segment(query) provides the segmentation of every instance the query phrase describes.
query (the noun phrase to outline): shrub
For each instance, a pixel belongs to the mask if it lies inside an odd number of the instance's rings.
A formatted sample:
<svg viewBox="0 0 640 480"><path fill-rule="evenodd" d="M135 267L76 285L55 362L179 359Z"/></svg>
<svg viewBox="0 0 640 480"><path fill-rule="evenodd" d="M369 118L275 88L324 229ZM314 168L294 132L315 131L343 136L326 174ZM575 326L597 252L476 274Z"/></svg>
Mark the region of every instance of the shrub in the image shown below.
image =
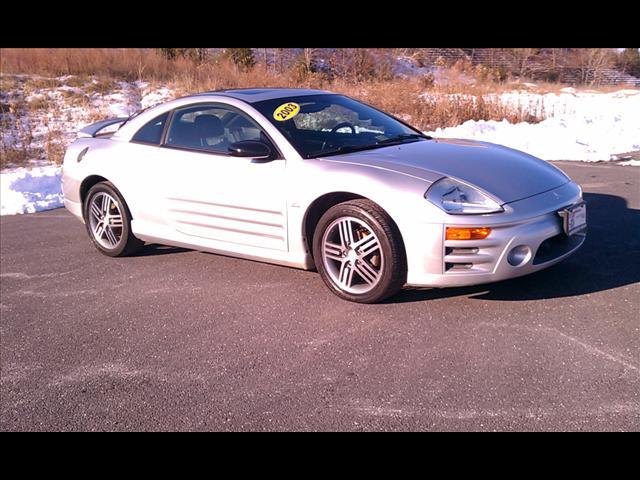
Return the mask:
<svg viewBox="0 0 640 480"><path fill-rule="evenodd" d="M50 103L48 97L44 96L40 96L29 101L27 105L28 109L32 111L43 110L49 108Z"/></svg>
<svg viewBox="0 0 640 480"><path fill-rule="evenodd" d="M314 49L306 48L297 56L293 66L293 71L294 77L297 82L305 82L311 74L318 73L319 69Z"/></svg>
<svg viewBox="0 0 640 480"><path fill-rule="evenodd" d="M616 61L616 65L624 72L629 74L640 78L640 48L625 48L619 55Z"/></svg>
<svg viewBox="0 0 640 480"><path fill-rule="evenodd" d="M419 79L420 86L425 89L430 89L434 87L435 83L435 77L431 71L420 76Z"/></svg>
<svg viewBox="0 0 640 480"><path fill-rule="evenodd" d="M105 78L98 78L94 79L84 86L84 90L88 95L94 94L105 95L111 92L117 85L115 81Z"/></svg>
<svg viewBox="0 0 640 480"><path fill-rule="evenodd" d="M237 67L244 71L250 70L254 67L256 62L255 57L251 48L227 48L225 51L225 55L229 57Z"/></svg>

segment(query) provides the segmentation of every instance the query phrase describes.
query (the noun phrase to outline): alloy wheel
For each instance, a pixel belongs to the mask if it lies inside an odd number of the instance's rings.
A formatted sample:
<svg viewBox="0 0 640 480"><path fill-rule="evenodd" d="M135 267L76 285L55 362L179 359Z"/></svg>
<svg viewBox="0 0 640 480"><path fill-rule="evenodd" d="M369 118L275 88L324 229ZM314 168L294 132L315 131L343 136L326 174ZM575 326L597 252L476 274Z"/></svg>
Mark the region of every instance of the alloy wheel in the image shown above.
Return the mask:
<svg viewBox="0 0 640 480"><path fill-rule="evenodd" d="M117 247L122 240L123 226L122 212L118 203L112 196L105 192L97 192L91 199L89 209L89 223L95 240L102 246L107 249L113 249Z"/></svg>
<svg viewBox="0 0 640 480"><path fill-rule="evenodd" d="M333 283L343 291L355 294L367 293L376 287L381 280L384 267L384 257L380 243L372 228L363 221L354 217L339 217L328 226L323 235L321 247L323 264Z"/></svg>

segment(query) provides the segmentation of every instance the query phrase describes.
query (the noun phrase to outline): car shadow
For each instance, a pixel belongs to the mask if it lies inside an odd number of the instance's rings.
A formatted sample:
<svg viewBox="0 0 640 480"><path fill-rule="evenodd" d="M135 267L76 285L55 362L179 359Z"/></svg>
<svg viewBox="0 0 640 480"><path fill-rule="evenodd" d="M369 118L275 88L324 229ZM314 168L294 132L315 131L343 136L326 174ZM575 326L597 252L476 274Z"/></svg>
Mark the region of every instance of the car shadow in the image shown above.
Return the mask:
<svg viewBox="0 0 640 480"><path fill-rule="evenodd" d="M588 227L587 237L581 249L574 255L550 268L527 276L495 283L469 287L434 289L408 289L389 299L385 303L396 303L413 302L459 296L485 300L517 301L522 300L537 300L577 296L611 289L635 283L640 281L640 210L627 208L627 201L619 196L591 193L585 193L584 198L587 203Z"/></svg>
<svg viewBox="0 0 640 480"><path fill-rule="evenodd" d="M158 244L145 244L140 250L129 256L134 257L140 257L173 254L186 252L193 251L188 249L184 248L162 245Z"/></svg>

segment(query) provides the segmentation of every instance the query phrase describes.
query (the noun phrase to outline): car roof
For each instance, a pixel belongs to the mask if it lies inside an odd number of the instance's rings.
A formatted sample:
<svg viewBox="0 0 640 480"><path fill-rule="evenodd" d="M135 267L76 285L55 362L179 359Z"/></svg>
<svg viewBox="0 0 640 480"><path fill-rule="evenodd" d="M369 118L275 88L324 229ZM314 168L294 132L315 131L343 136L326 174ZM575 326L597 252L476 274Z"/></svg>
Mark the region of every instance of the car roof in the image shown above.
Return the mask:
<svg viewBox="0 0 640 480"><path fill-rule="evenodd" d="M301 96L323 94L331 94L332 92L322 90L312 89L282 88L246 88L244 89L231 89L203 92L191 96L194 97L212 95L219 95L233 98L244 101L251 104L262 101L295 96Z"/></svg>

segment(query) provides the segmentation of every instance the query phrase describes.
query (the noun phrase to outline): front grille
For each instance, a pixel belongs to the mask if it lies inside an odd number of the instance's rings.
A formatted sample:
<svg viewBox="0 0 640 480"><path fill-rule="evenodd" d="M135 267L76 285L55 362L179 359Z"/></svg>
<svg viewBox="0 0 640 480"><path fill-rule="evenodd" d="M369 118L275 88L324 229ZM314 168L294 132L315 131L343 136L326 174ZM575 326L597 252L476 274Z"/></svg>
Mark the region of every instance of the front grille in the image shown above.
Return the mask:
<svg viewBox="0 0 640 480"><path fill-rule="evenodd" d="M455 271L464 271L469 270L473 267L473 263L451 263L445 262L445 270L446 272Z"/></svg>
<svg viewBox="0 0 640 480"><path fill-rule="evenodd" d="M551 261L565 254L578 247L584 238L584 234L579 234L568 236L562 233L544 240L540 245L533 260L533 266Z"/></svg>
<svg viewBox="0 0 640 480"><path fill-rule="evenodd" d="M445 246L444 253L444 272L448 273L467 272L471 271L478 273L489 271L493 260L493 255L491 252L492 247L486 247L482 248L478 246Z"/></svg>
<svg viewBox="0 0 640 480"><path fill-rule="evenodd" d="M457 247L445 247L445 255L464 255L475 254L479 252L479 249L476 247L467 248Z"/></svg>

